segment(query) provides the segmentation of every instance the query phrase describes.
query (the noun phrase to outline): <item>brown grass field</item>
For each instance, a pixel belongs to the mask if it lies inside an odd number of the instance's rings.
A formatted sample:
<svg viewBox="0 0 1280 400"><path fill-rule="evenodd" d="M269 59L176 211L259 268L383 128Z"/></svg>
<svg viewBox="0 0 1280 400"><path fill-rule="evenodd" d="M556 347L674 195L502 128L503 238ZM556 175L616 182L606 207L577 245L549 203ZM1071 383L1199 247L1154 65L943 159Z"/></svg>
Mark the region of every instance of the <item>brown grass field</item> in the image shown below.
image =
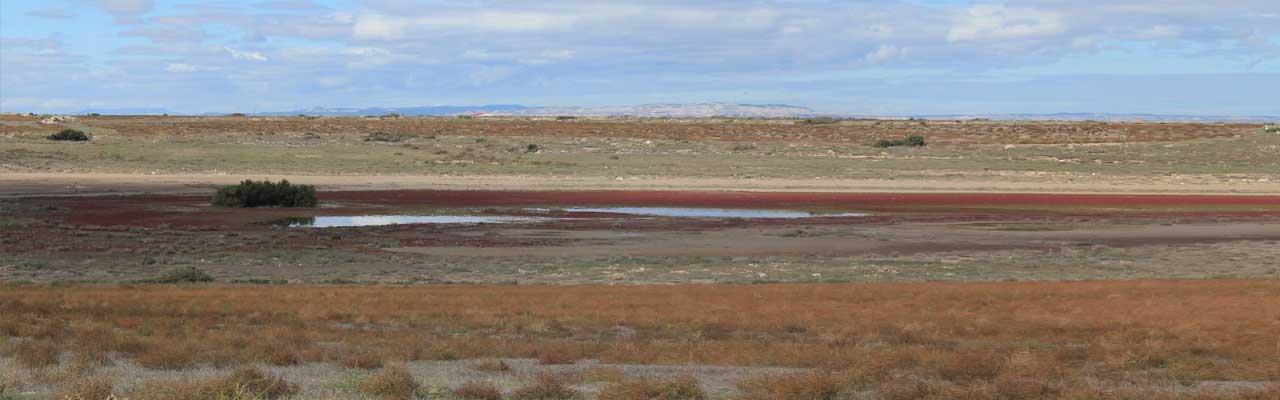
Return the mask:
<svg viewBox="0 0 1280 400"><path fill-rule="evenodd" d="M796 367L798 372L782 375L761 374L741 381L730 395L742 399L845 398L914 399L988 398L1119 399L1171 398L1276 399L1280 389L1280 282L1274 280L1228 281L1223 280L1044 283L811 284L632 286L371 286L239 287L235 286L9 287L0 292L0 323L5 359L28 371L33 385L68 386L111 364L133 364L146 370L181 370L199 367L285 366L330 363L364 370L430 360L530 358L546 364L601 363ZM635 381L614 377L603 393L633 393L610 398L647 398L645 387L681 386L676 381ZM155 398L147 392L163 385L140 380L115 388L126 398ZM589 372L544 379L583 383ZM467 382L438 382L443 387L461 387Z"/></svg>

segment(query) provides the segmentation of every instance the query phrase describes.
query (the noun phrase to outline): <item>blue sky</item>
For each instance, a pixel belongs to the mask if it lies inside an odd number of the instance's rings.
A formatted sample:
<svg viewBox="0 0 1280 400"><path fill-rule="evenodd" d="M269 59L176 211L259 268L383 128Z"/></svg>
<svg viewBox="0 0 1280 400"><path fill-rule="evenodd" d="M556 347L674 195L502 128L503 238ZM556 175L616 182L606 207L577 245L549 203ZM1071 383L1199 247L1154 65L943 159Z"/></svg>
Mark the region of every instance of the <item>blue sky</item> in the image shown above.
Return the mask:
<svg viewBox="0 0 1280 400"><path fill-rule="evenodd" d="M209 1L118 0L4 0L0 2L0 112L72 112L89 108L163 108L177 112L283 111L317 106L334 107L505 104L584 106L706 101L795 104L826 112L880 115L1087 112L1239 115L1280 115L1280 0L949 1L831 0L709 1L247 0Z"/></svg>

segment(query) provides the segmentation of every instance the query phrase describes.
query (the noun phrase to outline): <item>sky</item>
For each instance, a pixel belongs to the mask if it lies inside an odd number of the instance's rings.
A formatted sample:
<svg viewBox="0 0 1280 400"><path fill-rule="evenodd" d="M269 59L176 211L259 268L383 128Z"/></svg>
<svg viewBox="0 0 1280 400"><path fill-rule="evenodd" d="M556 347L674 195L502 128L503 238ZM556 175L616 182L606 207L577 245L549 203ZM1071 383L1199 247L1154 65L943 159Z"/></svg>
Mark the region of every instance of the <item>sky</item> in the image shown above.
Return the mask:
<svg viewBox="0 0 1280 400"><path fill-rule="evenodd" d="M710 102L801 105L822 112L867 115L986 114L1081 112L1280 116L1280 0L1017 0L1000 2L943 0L792 0L686 1L272 0L180 1L150 0L4 0L0 2L0 112L74 112L87 109L160 108L179 113L288 111L314 107L376 107L502 104L590 106Z"/></svg>

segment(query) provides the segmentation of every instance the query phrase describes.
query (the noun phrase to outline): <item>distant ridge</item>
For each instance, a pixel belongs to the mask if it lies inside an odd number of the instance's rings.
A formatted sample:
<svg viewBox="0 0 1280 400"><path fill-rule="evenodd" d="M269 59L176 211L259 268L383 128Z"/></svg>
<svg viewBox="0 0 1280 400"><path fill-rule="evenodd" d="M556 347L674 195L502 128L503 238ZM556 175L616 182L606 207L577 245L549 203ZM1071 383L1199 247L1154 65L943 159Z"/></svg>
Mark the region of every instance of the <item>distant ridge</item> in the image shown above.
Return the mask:
<svg viewBox="0 0 1280 400"><path fill-rule="evenodd" d="M750 104L708 102L704 103L666 103L620 106L528 106L516 104L498 104L467 106L448 105L432 106L344 108L316 107L298 110L245 113L256 116L379 116L391 114L406 116L447 116L472 115L517 116L652 117L683 118L725 117L746 118L797 118L820 117L872 119L972 120L977 119L1013 121L1088 121L1111 122L1179 122L1214 123L1280 123L1280 116L1252 115L1244 116L1129 113L1046 113L970 114L867 115L818 112L806 107L781 104ZM77 114L125 115L190 115L159 108L97 108L82 110ZM230 114L232 112L193 114L210 116Z"/></svg>
<svg viewBox="0 0 1280 400"><path fill-rule="evenodd" d="M157 115L174 114L170 111L163 108L92 108L79 111L78 114L83 115L95 114L106 115Z"/></svg>
<svg viewBox="0 0 1280 400"><path fill-rule="evenodd" d="M457 106L389 107L359 108L332 108L316 107L300 110L280 112L254 113L253 115L275 116L292 115L355 116L397 114L405 116L503 115L510 116L624 116L647 117L711 117L715 116L777 118L814 116L818 113L804 107L775 104L764 104L696 103L686 104L668 103L627 106L573 107L548 107L505 104L501 105Z"/></svg>
<svg viewBox="0 0 1280 400"><path fill-rule="evenodd" d="M1051 121L1095 121L1118 122L1189 122L1212 123L1273 123L1280 122L1280 116L1237 116L1193 115L1168 114L1116 113L1052 113L1050 114L965 114L943 115L922 115L913 117L920 119L945 120L957 120L980 119L1020 121L1018 120Z"/></svg>

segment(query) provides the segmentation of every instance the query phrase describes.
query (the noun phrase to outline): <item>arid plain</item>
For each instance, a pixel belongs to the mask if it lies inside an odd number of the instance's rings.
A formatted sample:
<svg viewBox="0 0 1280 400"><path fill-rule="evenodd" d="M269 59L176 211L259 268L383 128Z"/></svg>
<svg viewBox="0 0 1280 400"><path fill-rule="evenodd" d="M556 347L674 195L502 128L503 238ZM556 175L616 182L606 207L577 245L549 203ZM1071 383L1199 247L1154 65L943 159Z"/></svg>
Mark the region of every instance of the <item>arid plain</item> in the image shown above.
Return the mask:
<svg viewBox="0 0 1280 400"><path fill-rule="evenodd" d="M778 119L311 117L80 117L42 124L40 116L0 116L0 398L236 399L240 398L691 399L1273 399L1280 396L1280 136L1254 124ZM282 179L318 186L319 208L211 208L213 187L249 179ZM63 129L82 130L93 140L61 143L44 138ZM878 147L876 141L922 135L927 145Z"/></svg>

